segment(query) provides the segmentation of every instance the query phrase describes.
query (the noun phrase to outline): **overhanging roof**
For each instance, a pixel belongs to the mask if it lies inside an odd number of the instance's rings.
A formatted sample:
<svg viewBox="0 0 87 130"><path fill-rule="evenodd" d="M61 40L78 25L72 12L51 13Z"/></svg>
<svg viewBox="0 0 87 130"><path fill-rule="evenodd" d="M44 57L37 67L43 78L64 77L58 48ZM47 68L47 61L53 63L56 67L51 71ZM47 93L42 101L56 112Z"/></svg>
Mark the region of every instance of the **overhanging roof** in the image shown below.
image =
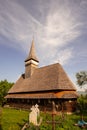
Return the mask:
<svg viewBox="0 0 87 130"><path fill-rule="evenodd" d="M55 98L62 99L66 99L70 98L68 99L73 98L77 98L78 96L76 92L74 91L70 92L72 91L64 91L60 92L53 93L53 92L39 93L29 93L15 94L9 94L4 98L8 98L9 100L9 98L20 99L50 99L53 98L51 99Z"/></svg>
<svg viewBox="0 0 87 130"><path fill-rule="evenodd" d="M78 96L78 94L74 91L61 91L63 92L59 92L55 93L55 96L58 98L66 99L71 98L77 98Z"/></svg>

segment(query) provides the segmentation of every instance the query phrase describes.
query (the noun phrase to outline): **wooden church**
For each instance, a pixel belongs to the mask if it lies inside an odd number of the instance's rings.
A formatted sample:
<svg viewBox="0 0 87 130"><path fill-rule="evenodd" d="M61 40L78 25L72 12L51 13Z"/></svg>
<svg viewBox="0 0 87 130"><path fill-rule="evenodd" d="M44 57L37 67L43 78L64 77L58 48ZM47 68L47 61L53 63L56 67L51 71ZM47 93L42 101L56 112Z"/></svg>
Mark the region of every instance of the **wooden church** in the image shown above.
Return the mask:
<svg viewBox="0 0 87 130"><path fill-rule="evenodd" d="M76 91L76 89L74 85L69 78L61 65L58 63L38 68L39 61L36 55L35 50L34 41L33 39L29 54L25 61L25 73L20 76L20 77L12 87L5 98L7 99L7 103L12 107L25 108L29 109L32 105L39 104L40 109L42 110L46 110L50 111L52 108L52 101L54 101L56 105L57 110L60 111L62 110L70 112L75 111L75 108L78 95Z"/></svg>

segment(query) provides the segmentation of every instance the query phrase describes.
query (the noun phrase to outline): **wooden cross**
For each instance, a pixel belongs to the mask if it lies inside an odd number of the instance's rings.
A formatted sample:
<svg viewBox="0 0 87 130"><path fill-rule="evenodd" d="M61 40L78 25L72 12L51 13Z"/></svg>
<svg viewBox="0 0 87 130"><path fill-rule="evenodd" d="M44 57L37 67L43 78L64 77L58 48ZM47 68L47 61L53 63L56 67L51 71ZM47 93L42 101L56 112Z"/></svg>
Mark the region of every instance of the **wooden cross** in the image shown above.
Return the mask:
<svg viewBox="0 0 87 130"><path fill-rule="evenodd" d="M52 124L52 130L55 130L55 126L56 124L60 124L62 122L55 121L56 110L55 109L55 102L52 102L52 108L53 106L52 115L52 121L47 121L48 124Z"/></svg>

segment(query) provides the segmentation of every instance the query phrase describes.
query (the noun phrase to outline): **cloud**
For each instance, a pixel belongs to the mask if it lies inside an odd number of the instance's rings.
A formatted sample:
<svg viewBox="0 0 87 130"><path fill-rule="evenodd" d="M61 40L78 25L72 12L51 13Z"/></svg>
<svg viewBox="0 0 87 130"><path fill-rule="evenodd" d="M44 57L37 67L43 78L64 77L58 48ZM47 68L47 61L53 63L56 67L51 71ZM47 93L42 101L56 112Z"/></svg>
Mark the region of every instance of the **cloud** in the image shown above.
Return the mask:
<svg viewBox="0 0 87 130"><path fill-rule="evenodd" d="M0 8L0 34L1 34L12 41L13 41L16 43L12 45L12 42L11 42L7 45L10 45L11 43L11 46L15 47L15 46L19 45L23 51L26 51L26 47L27 48L29 43L28 42L32 41L30 40L33 35L33 33L36 28L40 28L41 24L33 17L21 6L15 2L14 1L6 0L6 1L1 3Z"/></svg>
<svg viewBox="0 0 87 130"><path fill-rule="evenodd" d="M60 52L58 56L59 58L59 62L62 64L67 64L68 60L69 60L74 57L73 56L72 48L67 48L69 49L65 49L61 51Z"/></svg>
<svg viewBox="0 0 87 130"><path fill-rule="evenodd" d="M43 5L35 6L42 14L42 18L44 17L44 20L42 23L38 20L41 18L35 18L35 16L34 14L38 12L33 12L32 16L30 12L30 11L25 9L21 3L20 4L16 1L8 0L4 0L6 1L2 1L0 5L0 34L14 42L11 42L7 45L11 46L15 47L15 46L19 48L19 45L21 50L25 52L27 52L30 45L34 33L36 45L37 47L39 58L40 56L40 61L42 61L42 64L47 63L56 62L58 57L60 61L63 64L67 64L72 57L73 54L72 47L68 46L74 40L81 35L81 30L78 28L81 27L83 24L79 21L77 19L75 14L75 16L73 15L72 17L72 12L71 10L66 3L63 3L59 4L54 2L54 5L52 0L50 3L50 7L49 5L48 11L41 7L44 7L44 2ZM43 15L43 14L47 14L45 18ZM15 44L12 43L16 42L15 43ZM45 5L46 7L46 2ZM48 3L47 6L48 8Z"/></svg>

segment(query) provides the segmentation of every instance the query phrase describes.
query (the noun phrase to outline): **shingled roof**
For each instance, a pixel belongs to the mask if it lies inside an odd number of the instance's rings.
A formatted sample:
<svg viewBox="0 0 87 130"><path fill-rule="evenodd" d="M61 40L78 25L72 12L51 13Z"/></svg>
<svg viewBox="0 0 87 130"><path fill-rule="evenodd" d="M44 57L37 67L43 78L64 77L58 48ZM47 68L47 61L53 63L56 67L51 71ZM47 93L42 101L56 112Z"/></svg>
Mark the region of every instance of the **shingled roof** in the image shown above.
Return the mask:
<svg viewBox="0 0 87 130"><path fill-rule="evenodd" d="M78 96L78 94L74 91L63 91L61 92L50 92L40 93L42 92L38 93L23 93L21 94L17 93L13 94L9 94L4 98L10 98L19 99L17 98L24 99L41 99L39 98L44 99L48 99L52 98L53 99L58 98L62 99L60 98L64 99L68 98L67 99L73 98L77 98Z"/></svg>
<svg viewBox="0 0 87 130"><path fill-rule="evenodd" d="M57 64L54 64L47 66L39 68L37 68L34 72L31 77L27 78L26 79L24 75L21 75L21 76L9 91L8 93L10 94L13 93L17 93L32 92L38 92L58 90L58 91L65 90L65 91L67 90L74 91L76 90L74 85L69 78L62 67L59 63L55 63Z"/></svg>

